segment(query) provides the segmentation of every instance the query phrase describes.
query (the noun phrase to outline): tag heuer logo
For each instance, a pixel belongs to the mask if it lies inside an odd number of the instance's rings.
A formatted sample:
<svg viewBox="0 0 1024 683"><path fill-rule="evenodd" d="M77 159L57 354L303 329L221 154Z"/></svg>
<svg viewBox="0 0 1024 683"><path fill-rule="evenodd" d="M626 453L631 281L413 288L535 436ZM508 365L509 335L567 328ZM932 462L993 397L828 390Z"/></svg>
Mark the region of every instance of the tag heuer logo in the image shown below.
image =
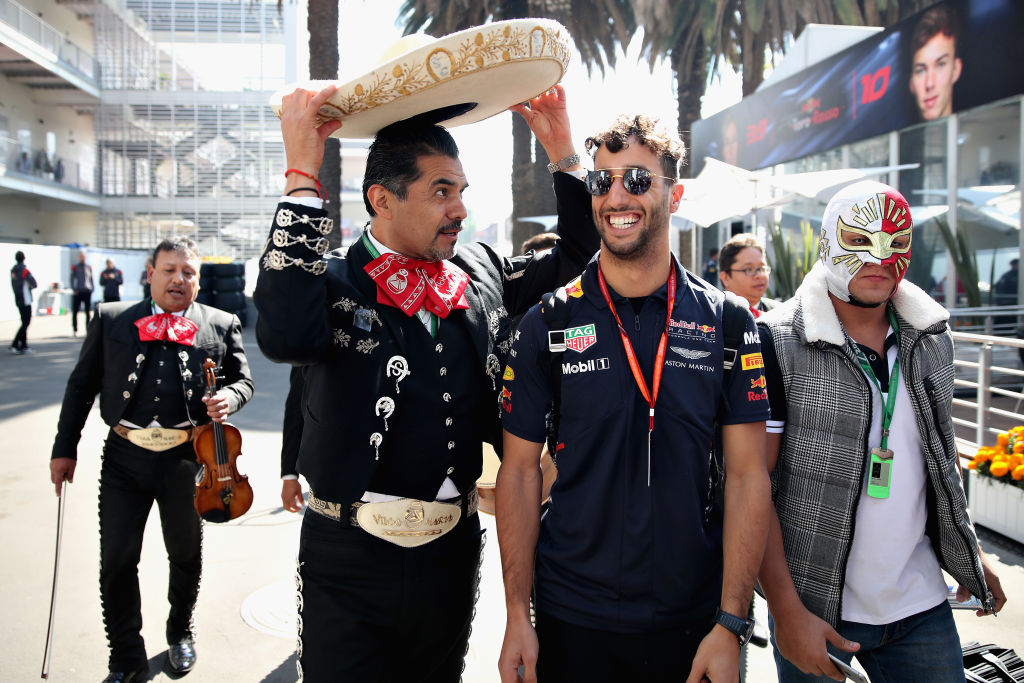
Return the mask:
<svg viewBox="0 0 1024 683"><path fill-rule="evenodd" d="M595 325L592 323L587 325L565 329L565 343L566 347L580 353L597 342Z"/></svg>

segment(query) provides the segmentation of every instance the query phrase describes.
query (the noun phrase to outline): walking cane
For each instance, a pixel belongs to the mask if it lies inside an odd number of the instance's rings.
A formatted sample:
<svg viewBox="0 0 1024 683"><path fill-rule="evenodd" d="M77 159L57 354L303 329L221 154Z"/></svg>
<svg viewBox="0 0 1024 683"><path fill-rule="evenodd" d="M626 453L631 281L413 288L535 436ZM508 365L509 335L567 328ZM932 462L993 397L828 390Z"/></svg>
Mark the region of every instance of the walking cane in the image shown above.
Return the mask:
<svg viewBox="0 0 1024 683"><path fill-rule="evenodd" d="M64 503L66 495L67 483L66 478L61 484L61 492L58 502L58 510L55 557L48 627L41 675L41 679L48 679L53 633L58 576L64 511Z"/></svg>

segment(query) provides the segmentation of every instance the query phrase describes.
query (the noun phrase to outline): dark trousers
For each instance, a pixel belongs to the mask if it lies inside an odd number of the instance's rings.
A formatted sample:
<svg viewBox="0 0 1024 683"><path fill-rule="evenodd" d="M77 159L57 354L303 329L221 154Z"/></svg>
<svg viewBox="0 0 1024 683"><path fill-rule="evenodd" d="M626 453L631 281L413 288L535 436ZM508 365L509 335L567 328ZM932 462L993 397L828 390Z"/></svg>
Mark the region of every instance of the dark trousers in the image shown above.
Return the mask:
<svg viewBox="0 0 1024 683"><path fill-rule="evenodd" d="M302 673L307 683L354 681L362 683L404 682L457 683L461 678L478 587L482 537L478 515L468 516L446 535L418 548L403 548L307 510L302 524L297 579L299 591L299 654Z"/></svg>
<svg viewBox="0 0 1024 683"><path fill-rule="evenodd" d="M158 505L164 542L170 567L168 594L170 610L166 625L168 644L190 636L192 615L198 594L201 571L201 522L193 507L194 479L198 466L190 443L161 453L156 453L140 448L111 432L106 442L100 480L99 508L101 561L100 578L103 614L110 650L110 670L131 671L148 659L141 633L142 620L138 568L147 518L154 500Z"/></svg>
<svg viewBox="0 0 1024 683"><path fill-rule="evenodd" d="M648 633L626 634L593 629L574 625L538 612L536 616L536 628L539 644L537 671L539 683L558 683L566 681L586 681L590 683L617 683L624 681L678 682L686 679L699 644L712 627L710 614L706 624L692 628L680 628Z"/></svg>
<svg viewBox="0 0 1024 683"><path fill-rule="evenodd" d="M114 302L118 302L122 299L118 293L110 294L105 293L103 298L103 302L106 303Z"/></svg>
<svg viewBox="0 0 1024 683"><path fill-rule="evenodd" d="M12 344L13 348L20 350L27 348L27 330L31 321L32 311L31 305L19 305L18 307L21 319L21 325L18 330Z"/></svg>
<svg viewBox="0 0 1024 683"><path fill-rule="evenodd" d="M91 311L91 301L92 291L86 291L84 292L76 292L73 294L72 307L72 323L73 331L78 332L78 312L80 307L84 307L86 327L90 321Z"/></svg>

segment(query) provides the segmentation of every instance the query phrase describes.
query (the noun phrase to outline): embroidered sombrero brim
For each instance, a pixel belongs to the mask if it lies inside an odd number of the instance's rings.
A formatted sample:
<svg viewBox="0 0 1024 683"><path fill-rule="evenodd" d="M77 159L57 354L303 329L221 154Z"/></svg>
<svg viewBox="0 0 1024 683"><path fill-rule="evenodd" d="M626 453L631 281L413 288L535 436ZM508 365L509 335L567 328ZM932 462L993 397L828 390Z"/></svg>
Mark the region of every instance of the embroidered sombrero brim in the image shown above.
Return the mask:
<svg viewBox="0 0 1024 683"><path fill-rule="evenodd" d="M370 138L387 125L430 112L428 118L447 127L469 124L485 119L544 92L560 81L568 65L573 45L567 29L556 21L544 19L519 19L492 23L451 34L401 54L342 86L320 109L321 120L340 119L344 124L332 136L342 138ZM319 91L333 81L306 81L292 84L274 94L269 103L278 116L282 97L298 88Z"/></svg>

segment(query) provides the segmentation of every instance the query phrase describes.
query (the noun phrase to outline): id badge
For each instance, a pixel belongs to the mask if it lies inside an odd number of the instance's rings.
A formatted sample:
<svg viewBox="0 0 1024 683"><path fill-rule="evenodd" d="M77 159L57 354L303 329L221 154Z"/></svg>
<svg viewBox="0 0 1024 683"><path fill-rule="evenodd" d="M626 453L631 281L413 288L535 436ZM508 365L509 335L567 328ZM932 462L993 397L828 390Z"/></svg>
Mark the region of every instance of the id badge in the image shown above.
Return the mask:
<svg viewBox="0 0 1024 683"><path fill-rule="evenodd" d="M889 497L893 457L893 450L876 447L871 450L869 467L868 496L875 498L884 499Z"/></svg>

